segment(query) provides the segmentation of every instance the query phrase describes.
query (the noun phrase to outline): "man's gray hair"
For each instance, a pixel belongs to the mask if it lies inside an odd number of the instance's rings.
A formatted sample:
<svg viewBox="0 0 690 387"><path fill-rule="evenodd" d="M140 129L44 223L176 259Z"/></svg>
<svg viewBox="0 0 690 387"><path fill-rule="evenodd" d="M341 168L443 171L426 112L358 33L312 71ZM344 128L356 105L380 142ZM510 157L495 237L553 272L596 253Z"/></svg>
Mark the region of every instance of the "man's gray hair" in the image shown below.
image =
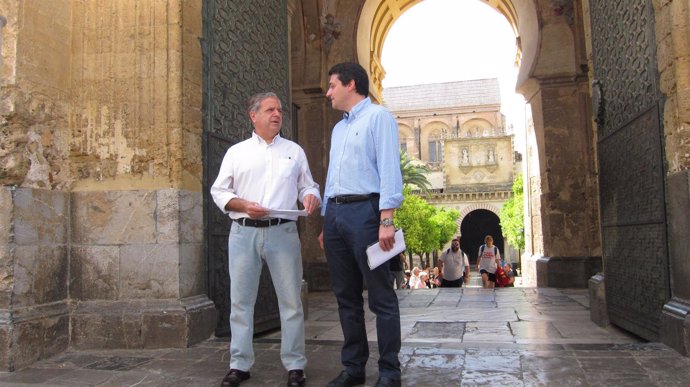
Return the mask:
<svg viewBox="0 0 690 387"><path fill-rule="evenodd" d="M254 113L258 112L260 105L262 101L268 98L274 98L280 102L280 98L273 92L261 92L263 93L258 93L250 97L247 103L247 113L255 112ZM282 106L282 101L281 104Z"/></svg>

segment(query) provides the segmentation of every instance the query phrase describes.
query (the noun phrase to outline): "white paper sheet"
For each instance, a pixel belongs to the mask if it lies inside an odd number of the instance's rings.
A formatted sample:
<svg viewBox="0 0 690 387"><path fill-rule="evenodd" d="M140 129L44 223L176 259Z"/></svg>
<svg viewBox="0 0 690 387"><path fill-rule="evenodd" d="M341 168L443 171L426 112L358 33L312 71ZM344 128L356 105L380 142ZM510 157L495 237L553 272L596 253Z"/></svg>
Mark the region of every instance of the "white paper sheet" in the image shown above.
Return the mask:
<svg viewBox="0 0 690 387"><path fill-rule="evenodd" d="M269 209L269 211L268 216L271 217L276 218L286 216L306 216L308 215L306 210L289 210L273 209Z"/></svg>
<svg viewBox="0 0 690 387"><path fill-rule="evenodd" d="M393 248L387 252L382 250L378 241L367 248L368 264L371 270L372 270L386 262L393 257L398 255L406 249L402 228L395 231L395 242Z"/></svg>

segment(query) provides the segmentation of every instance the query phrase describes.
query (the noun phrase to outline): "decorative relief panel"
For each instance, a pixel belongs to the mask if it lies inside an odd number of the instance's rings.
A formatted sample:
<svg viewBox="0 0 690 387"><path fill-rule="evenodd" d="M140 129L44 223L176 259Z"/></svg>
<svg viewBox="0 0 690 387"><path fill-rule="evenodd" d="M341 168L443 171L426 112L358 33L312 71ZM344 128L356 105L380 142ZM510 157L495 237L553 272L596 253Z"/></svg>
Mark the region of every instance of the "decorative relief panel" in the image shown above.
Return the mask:
<svg viewBox="0 0 690 387"><path fill-rule="evenodd" d="M658 340L662 307L670 296L664 194L664 174L660 101L654 42L654 20L651 2L647 0L633 0L622 2L606 0L591 0L590 4L592 27L592 41L595 82L593 100L598 127L598 155L600 171L599 179L603 249L607 303L611 322L649 340Z"/></svg>
<svg viewBox="0 0 690 387"><path fill-rule="evenodd" d="M594 72L595 79L599 82L604 113L604 125L599 124L599 137L607 135L632 119L640 112L646 110L656 103L659 97L657 82L658 75L656 69L652 6L647 0L611 1L598 0L590 2Z"/></svg>
<svg viewBox="0 0 690 387"><path fill-rule="evenodd" d="M204 54L206 61L205 113L209 115L206 130L221 134L235 142L249 137L252 131L251 123L246 113L246 101L254 92L273 91L281 98L285 114L282 134L290 139L291 118L288 116L290 108L288 75L287 6L284 0L259 0L251 1L211 0L205 3L205 41Z"/></svg>
<svg viewBox="0 0 690 387"><path fill-rule="evenodd" d="M223 157L229 146L250 137L253 129L246 110L246 100L256 92L273 91L281 98L284 115L282 136L292 138L289 93L287 6L285 0L257 0L253 1L209 0L204 2L204 36L202 45L204 61L204 215L207 239L205 249L209 273L209 296L214 302L219 312L215 335L223 336L229 333L228 320L230 305L227 245L230 220L215 205L208 190L216 177ZM262 271L255 315L255 332L279 327L279 318L275 293L267 269Z"/></svg>

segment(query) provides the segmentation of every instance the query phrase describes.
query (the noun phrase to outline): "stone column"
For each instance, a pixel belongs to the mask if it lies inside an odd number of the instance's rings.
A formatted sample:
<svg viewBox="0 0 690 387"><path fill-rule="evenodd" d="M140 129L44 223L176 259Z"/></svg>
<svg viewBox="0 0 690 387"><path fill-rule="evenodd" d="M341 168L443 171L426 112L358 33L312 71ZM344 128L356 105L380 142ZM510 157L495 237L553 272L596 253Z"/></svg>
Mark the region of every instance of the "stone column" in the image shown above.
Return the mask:
<svg viewBox="0 0 690 387"><path fill-rule="evenodd" d="M69 324L68 275L69 195L63 192L4 186L0 190L0 370L11 371L56 354L67 349Z"/></svg>
<svg viewBox="0 0 690 387"><path fill-rule="evenodd" d="M332 109L329 102L324 97L325 93L319 88L309 88L311 89L293 90L294 103L299 106L299 113L297 118L299 125L299 131L300 145L304 148L314 180L318 183L322 194L325 188L330 142L330 136L332 128L335 122L340 119L341 114ZM330 279L324 254L319 245L317 238L322 229L322 216L311 216L299 220L304 268L304 277L309 285L309 290L330 290Z"/></svg>
<svg viewBox="0 0 690 387"><path fill-rule="evenodd" d="M215 326L216 319L213 305L206 295L206 277L203 253L202 197L200 193L174 189L151 190L76 192L72 194L72 254L70 264L70 289L73 302L72 331L72 345L77 348L145 348L184 347L208 338Z"/></svg>
<svg viewBox="0 0 690 387"><path fill-rule="evenodd" d="M550 78L541 80L532 79L524 86L523 90L531 107L538 158L532 156L530 169L538 168L538 172L527 177L525 184L530 196L530 230L525 234L530 236L531 256L526 257L523 263L523 270L529 277L530 284L542 287L569 287L586 288L590 277L602 270L598 218L597 182L595 172L595 162L592 133L588 103L588 86L585 78Z"/></svg>
<svg viewBox="0 0 690 387"><path fill-rule="evenodd" d="M660 87L666 96L664 107L664 130L666 138L665 146L668 174L666 181L666 205L668 230L671 297L662 310L660 340L686 356L690 354L690 274L690 196L690 80L687 75L690 70L690 3L654 1L656 20L657 57L661 82Z"/></svg>

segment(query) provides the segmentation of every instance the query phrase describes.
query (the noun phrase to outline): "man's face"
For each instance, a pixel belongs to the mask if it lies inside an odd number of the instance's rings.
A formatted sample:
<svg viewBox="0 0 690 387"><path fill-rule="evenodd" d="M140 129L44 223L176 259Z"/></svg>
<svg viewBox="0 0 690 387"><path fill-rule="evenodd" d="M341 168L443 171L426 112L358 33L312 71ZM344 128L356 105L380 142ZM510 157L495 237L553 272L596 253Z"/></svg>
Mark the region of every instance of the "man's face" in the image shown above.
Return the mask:
<svg viewBox="0 0 690 387"><path fill-rule="evenodd" d="M347 85L343 85L339 79L338 74L334 74L330 76L328 85L330 86L327 91L326 96L331 102L334 109L342 111L346 111L349 110L346 104L346 100L348 96L348 89ZM350 82L354 84L354 80Z"/></svg>
<svg viewBox="0 0 690 387"><path fill-rule="evenodd" d="M451 248L453 252L457 252L459 250L459 246L460 246L458 241L452 241Z"/></svg>
<svg viewBox="0 0 690 387"><path fill-rule="evenodd" d="M250 112L250 117L258 135L265 139L275 137L280 131L282 124L282 108L280 103L281 102L274 98L270 97L262 100L258 112Z"/></svg>

